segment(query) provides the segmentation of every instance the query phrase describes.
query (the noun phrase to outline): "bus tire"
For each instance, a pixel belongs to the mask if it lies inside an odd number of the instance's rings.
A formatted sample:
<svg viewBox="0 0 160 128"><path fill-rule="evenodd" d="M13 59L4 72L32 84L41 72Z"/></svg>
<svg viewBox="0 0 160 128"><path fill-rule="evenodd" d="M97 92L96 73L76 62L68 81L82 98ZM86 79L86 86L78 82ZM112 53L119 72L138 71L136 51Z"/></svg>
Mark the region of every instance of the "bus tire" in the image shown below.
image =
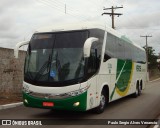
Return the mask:
<svg viewBox="0 0 160 128"><path fill-rule="evenodd" d="M136 87L136 91L133 95L135 99L136 98L141 95L141 86L138 84Z"/></svg>
<svg viewBox="0 0 160 128"><path fill-rule="evenodd" d="M142 92L142 88L140 84L138 87L139 88L138 91L138 96L140 96Z"/></svg>
<svg viewBox="0 0 160 128"><path fill-rule="evenodd" d="M100 114L104 112L106 104L107 98L104 88L101 93L100 101L100 105L99 106L95 108L95 112L98 114Z"/></svg>

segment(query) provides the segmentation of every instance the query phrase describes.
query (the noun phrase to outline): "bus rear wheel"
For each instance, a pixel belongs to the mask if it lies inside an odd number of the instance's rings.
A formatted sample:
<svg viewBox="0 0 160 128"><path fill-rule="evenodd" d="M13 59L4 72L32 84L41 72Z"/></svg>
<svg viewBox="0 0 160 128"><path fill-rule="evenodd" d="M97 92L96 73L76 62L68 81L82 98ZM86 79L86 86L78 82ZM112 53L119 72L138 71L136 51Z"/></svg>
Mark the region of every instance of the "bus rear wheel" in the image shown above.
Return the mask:
<svg viewBox="0 0 160 128"><path fill-rule="evenodd" d="M137 84L136 91L133 95L135 98L141 95L141 87L142 86L138 85Z"/></svg>
<svg viewBox="0 0 160 128"><path fill-rule="evenodd" d="M95 112L98 114L103 113L104 110L106 105L106 99L107 99L104 89L103 89L101 93L100 101L100 105L99 106L95 108Z"/></svg>

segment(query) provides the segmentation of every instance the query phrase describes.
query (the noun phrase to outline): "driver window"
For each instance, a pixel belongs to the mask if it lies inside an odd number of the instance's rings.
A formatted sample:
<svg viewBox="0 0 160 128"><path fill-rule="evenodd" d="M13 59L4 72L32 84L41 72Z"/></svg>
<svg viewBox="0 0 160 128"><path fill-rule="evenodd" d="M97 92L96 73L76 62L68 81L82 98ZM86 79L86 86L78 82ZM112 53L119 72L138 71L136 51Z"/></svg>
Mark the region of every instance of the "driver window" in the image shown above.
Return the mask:
<svg viewBox="0 0 160 128"><path fill-rule="evenodd" d="M90 56L88 59L88 74L90 75L94 75L92 74L96 73L98 67L98 63L97 50L97 42L93 42L91 48L91 49L90 53L91 51Z"/></svg>

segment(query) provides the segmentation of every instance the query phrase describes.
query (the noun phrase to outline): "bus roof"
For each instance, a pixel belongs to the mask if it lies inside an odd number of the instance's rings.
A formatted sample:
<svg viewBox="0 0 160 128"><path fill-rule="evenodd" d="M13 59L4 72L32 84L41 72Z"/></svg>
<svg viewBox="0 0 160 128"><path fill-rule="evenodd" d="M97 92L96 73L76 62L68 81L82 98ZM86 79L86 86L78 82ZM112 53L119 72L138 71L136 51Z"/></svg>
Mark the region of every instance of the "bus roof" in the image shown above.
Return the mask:
<svg viewBox="0 0 160 128"><path fill-rule="evenodd" d="M105 31L106 30L112 34L117 36L120 37L122 36L117 32L117 31L113 29L108 26L107 25L105 22L101 21L87 21L87 22L71 23L61 24L57 24L45 27L39 29L34 33L41 33L50 32L54 32L69 31L79 30L94 29L101 29Z"/></svg>
<svg viewBox="0 0 160 128"><path fill-rule="evenodd" d="M132 44L138 48L142 49L140 50L145 50L138 45L134 43L126 37L127 36L122 35L115 30L108 26L107 26L106 22L102 21L87 21L87 22L71 23L62 24L61 22L61 24L57 24L45 27L43 27L39 29L37 29L35 33L42 33L55 32L70 31L79 30L94 29L100 29L105 31L105 30L110 33L122 39L122 40L126 40L125 41Z"/></svg>

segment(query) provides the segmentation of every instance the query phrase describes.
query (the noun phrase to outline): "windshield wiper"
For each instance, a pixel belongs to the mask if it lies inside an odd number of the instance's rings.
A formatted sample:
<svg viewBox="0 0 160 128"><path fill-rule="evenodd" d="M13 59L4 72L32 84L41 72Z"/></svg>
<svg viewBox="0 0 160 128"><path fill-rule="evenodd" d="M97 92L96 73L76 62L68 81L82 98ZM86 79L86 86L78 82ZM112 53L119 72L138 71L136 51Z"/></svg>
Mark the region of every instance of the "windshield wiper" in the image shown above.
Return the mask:
<svg viewBox="0 0 160 128"><path fill-rule="evenodd" d="M47 67L47 71L48 73L50 69L50 65L52 60L51 59L51 53L49 56Z"/></svg>
<svg viewBox="0 0 160 128"><path fill-rule="evenodd" d="M39 80L42 76L42 72L43 74L46 69L47 67L47 72L49 72L49 68L51 63L51 55L49 55L48 59L43 65L37 73L34 79L34 81L35 81Z"/></svg>
<svg viewBox="0 0 160 128"><path fill-rule="evenodd" d="M60 62L58 58L58 53L57 51L56 60L56 67L58 71L59 72L60 72L61 66Z"/></svg>

